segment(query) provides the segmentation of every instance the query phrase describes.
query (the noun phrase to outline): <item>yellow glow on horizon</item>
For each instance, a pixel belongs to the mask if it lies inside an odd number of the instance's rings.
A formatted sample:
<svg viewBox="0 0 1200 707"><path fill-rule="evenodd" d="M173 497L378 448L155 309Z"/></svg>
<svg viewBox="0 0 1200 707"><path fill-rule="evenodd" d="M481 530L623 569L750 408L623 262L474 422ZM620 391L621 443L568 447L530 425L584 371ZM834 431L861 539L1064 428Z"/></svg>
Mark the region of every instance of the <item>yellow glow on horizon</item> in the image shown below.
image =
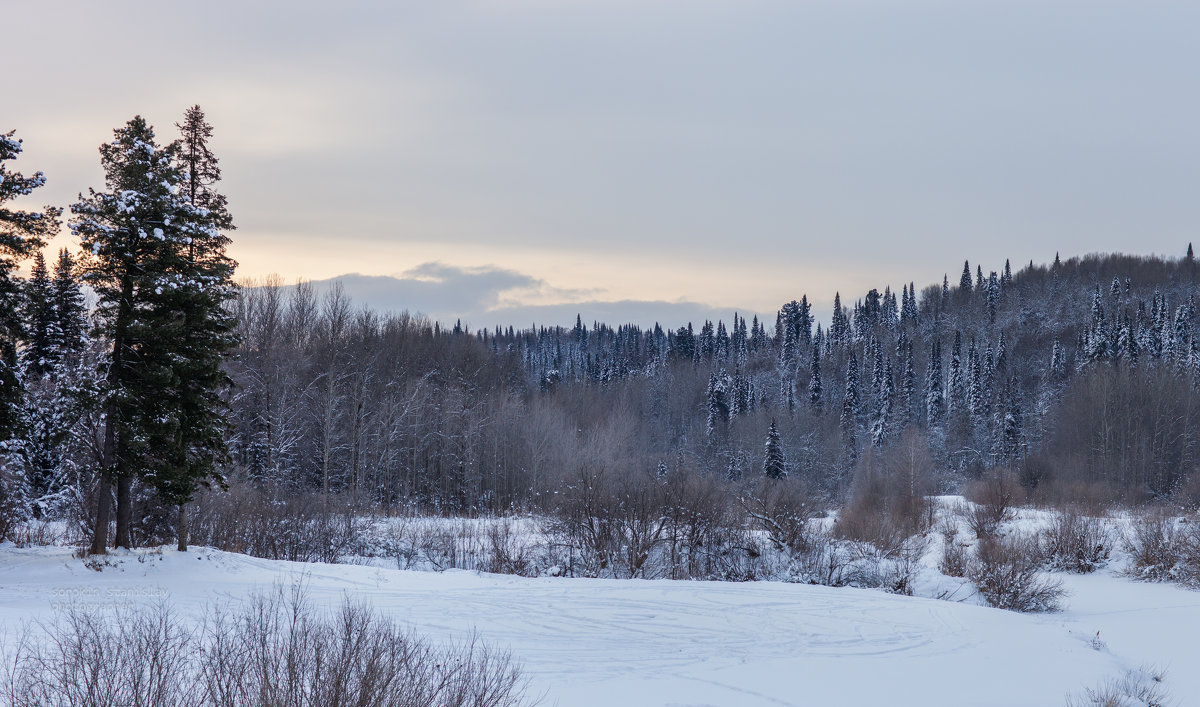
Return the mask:
<svg viewBox="0 0 1200 707"><path fill-rule="evenodd" d="M717 262L704 254L683 255L648 252L621 254L463 244L420 242L386 242L330 237L319 242L282 233L245 233L238 231L229 252L239 263L238 278L257 279L277 273L284 281L321 280L347 274L400 277L420 264L438 262L460 268L491 267L513 270L544 281L543 289L506 292L506 304L531 305L589 301L637 300L674 302L687 301L717 306L738 306L761 312L772 312L785 301L806 294L814 302L832 301L834 291L854 284L855 290L878 286L880 273L856 272L848 262L815 262L802 271L789 264L748 256Z"/></svg>

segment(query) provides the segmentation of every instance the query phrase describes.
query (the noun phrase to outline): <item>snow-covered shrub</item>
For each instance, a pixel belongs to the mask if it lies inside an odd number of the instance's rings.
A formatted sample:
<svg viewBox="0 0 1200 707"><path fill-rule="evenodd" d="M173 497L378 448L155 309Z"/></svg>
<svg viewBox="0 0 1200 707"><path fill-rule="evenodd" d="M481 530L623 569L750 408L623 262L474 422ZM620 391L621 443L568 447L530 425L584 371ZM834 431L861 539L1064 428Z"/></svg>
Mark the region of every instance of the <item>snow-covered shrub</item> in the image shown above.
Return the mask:
<svg viewBox="0 0 1200 707"><path fill-rule="evenodd" d="M1074 509L1067 509L1057 515L1053 523L1039 534L1038 541L1045 566L1052 570L1080 573L1089 573L1104 565L1109 559L1112 547L1112 538L1101 520L1082 515Z"/></svg>
<svg viewBox="0 0 1200 707"><path fill-rule="evenodd" d="M1036 539L1019 535L1004 538L984 538L978 543L976 556L968 566L967 577L975 584L980 595L993 607L1024 612L1054 611L1059 609L1065 594L1060 582L1047 577L1041 570L1040 555Z"/></svg>
<svg viewBox="0 0 1200 707"><path fill-rule="evenodd" d="M228 492L202 492L194 505L189 530L192 543L269 559L303 562L337 563L348 556L360 554L366 542L367 521L358 515L354 507L344 499L315 492L296 492L259 486L243 481L231 482Z"/></svg>
<svg viewBox="0 0 1200 707"><path fill-rule="evenodd" d="M1137 517L1122 540L1131 557L1128 573L1137 578L1150 581L1176 581L1191 584L1200 583L1200 525L1186 519L1175 519L1157 510Z"/></svg>
<svg viewBox="0 0 1200 707"><path fill-rule="evenodd" d="M574 477L565 483L559 494L549 528L556 544L569 548L568 573L577 576L641 577L646 578L657 576L661 567L650 561L655 550L664 542L667 524L662 511L666 503L664 481L649 475L631 474L609 474L605 470L581 466Z"/></svg>
<svg viewBox="0 0 1200 707"><path fill-rule="evenodd" d="M1164 675L1161 671L1142 669L1144 670L1129 671L1119 679L1113 679L1096 688L1085 688L1081 694L1069 696L1066 701L1067 707L1165 707L1172 703L1163 685Z"/></svg>
<svg viewBox="0 0 1200 707"><path fill-rule="evenodd" d="M913 581L921 567L920 563L929 543L924 535L918 534L910 536L897 544L882 548L866 543L853 543L851 547L850 560L843 574L845 585L866 588L876 588L898 594L911 595Z"/></svg>
<svg viewBox="0 0 1200 707"><path fill-rule="evenodd" d="M979 539L992 537L998 531L1000 525L1011 518L1015 510L1024 500L1025 494L1015 473L1002 469L993 469L981 479L968 485L964 494L973 504L967 509L966 518L972 530Z"/></svg>
<svg viewBox="0 0 1200 707"><path fill-rule="evenodd" d="M939 569L943 574L953 577L962 577L966 576L970 559L969 546L958 539L958 526L950 519L946 519L939 528L943 541L942 556L939 561Z"/></svg>
<svg viewBox="0 0 1200 707"><path fill-rule="evenodd" d="M486 571L498 574L510 574L524 576L535 576L537 572L535 558L537 548L530 539L515 532L509 519L503 517L488 527L487 533L490 555Z"/></svg>
<svg viewBox="0 0 1200 707"><path fill-rule="evenodd" d="M665 486L663 516L666 526L658 560L665 567L660 574L675 579L717 579L738 581L753 579L762 574L762 556L766 550L752 524L747 524L740 504L731 501L731 489L722 481L695 473L675 472L662 479ZM783 490L792 483L787 480L771 481Z"/></svg>
<svg viewBox="0 0 1200 707"><path fill-rule="evenodd" d="M489 649L476 640L445 649L430 646L369 609L346 601L337 611L323 612L306 602L302 589L277 590L252 598L244 607L210 606L196 627L164 605L107 614L78 609L65 611L49 623L30 630L4 659L0 672L0 705L7 707L51 707L147 705L245 707L306 707L310 705L359 705L363 707L513 707L532 703L523 697L526 682L508 654Z"/></svg>
<svg viewBox="0 0 1200 707"><path fill-rule="evenodd" d="M934 509L930 494L932 489L927 449L919 444L911 454L895 454L892 450L876 451L868 450L856 466L849 499L839 515L833 533L839 537L868 543L886 552L901 548L912 536L924 533L933 523ZM917 439L907 434L902 444L915 444Z"/></svg>
<svg viewBox="0 0 1200 707"><path fill-rule="evenodd" d="M810 522L818 510L814 497L800 481L785 479L765 479L747 487L738 497L738 504L756 529L760 530L774 549L792 556L804 555L814 549L814 545L822 541L825 534Z"/></svg>

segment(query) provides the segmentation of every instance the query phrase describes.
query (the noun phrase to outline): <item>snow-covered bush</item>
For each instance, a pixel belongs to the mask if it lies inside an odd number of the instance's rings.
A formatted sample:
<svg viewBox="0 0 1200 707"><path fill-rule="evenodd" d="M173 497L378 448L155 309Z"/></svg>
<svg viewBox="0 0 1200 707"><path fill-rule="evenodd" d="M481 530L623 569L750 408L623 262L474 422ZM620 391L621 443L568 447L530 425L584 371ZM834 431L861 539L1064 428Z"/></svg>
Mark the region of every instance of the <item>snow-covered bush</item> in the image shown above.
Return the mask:
<svg viewBox="0 0 1200 707"><path fill-rule="evenodd" d="M1096 688L1085 688L1081 694L1067 697L1067 707L1165 707L1171 703L1163 686L1164 674L1160 671L1143 669L1128 672L1119 679L1113 679Z"/></svg>
<svg viewBox="0 0 1200 707"><path fill-rule="evenodd" d="M349 556L363 554L368 523L347 500L314 492L293 492L254 485L244 481L231 482L228 492L215 491L202 493L195 504L189 530L192 543L269 559L309 562L335 563Z"/></svg>
<svg viewBox="0 0 1200 707"><path fill-rule="evenodd" d="M979 593L992 607L1023 612L1058 611L1065 593L1061 583L1045 576L1041 569L1040 555L1036 539L1019 535L1014 535L1006 538L983 538L978 544L976 557L968 564L967 576L976 586Z"/></svg>
<svg viewBox="0 0 1200 707"><path fill-rule="evenodd" d="M943 541L942 557L940 558L938 566L940 571L944 574L951 577L965 577L968 569L970 557L968 545L958 539L959 532L957 524L950 519L946 519L939 528Z"/></svg>
<svg viewBox="0 0 1200 707"><path fill-rule="evenodd" d="M1016 508L1025 499L1024 491L1015 473L1000 468L991 471L983 478L968 485L965 491L966 498L974 503L966 511L967 521L975 535L981 540L995 535L1000 525L1011 518Z"/></svg>
<svg viewBox="0 0 1200 707"><path fill-rule="evenodd" d="M49 623L29 630L0 666L0 705L7 707L51 707L147 705L245 707L306 707L310 705L358 705L365 707L513 707L533 703L524 698L525 679L507 654L489 649L474 639L456 648L434 648L367 608L346 601L336 612L319 611L305 600L303 589L277 590L253 598L243 607L209 606L198 628L165 605L108 614L69 609Z"/></svg>
<svg viewBox="0 0 1200 707"><path fill-rule="evenodd" d="M762 532L767 540L774 549L792 556L801 556L809 553L824 540L825 533L811 522L817 511L815 499L800 482L786 479L766 479L745 489L738 497L738 505L751 522L753 527Z"/></svg>
<svg viewBox="0 0 1200 707"><path fill-rule="evenodd" d="M1126 549L1130 554L1129 574L1137 578L1150 581L1177 581L1194 585L1200 581L1200 525L1187 519L1177 519L1159 511L1152 511L1137 517L1123 539Z"/></svg>
<svg viewBox="0 0 1200 707"><path fill-rule="evenodd" d="M906 435L900 444L913 449L907 454L892 454L867 450L856 466L848 500L839 515L833 532L837 537L869 543L887 553L899 549L915 535L922 534L933 524L934 508L930 495L933 489L927 445L913 435Z"/></svg>
<svg viewBox="0 0 1200 707"><path fill-rule="evenodd" d="M1080 573L1089 573L1104 565L1109 559L1112 547L1112 539L1102 520L1082 515L1074 509L1068 509L1057 514L1052 524L1039 534L1038 540L1045 567L1052 570Z"/></svg>

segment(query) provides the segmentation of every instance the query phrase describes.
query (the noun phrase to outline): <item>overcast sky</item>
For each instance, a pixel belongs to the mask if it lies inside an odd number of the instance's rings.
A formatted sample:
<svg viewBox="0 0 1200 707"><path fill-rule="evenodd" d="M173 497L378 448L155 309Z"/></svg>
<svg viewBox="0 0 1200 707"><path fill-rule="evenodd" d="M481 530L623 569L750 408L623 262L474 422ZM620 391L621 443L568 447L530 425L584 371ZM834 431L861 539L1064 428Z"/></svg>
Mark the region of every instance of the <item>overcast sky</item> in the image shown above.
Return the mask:
<svg viewBox="0 0 1200 707"><path fill-rule="evenodd" d="M908 0L755 1L557 0L378 2L164 2L40 0L7 4L0 14L5 70L0 130L17 129L27 151L12 167L45 171L50 182L35 200L68 205L78 191L102 184L96 147L136 113L169 138L185 107L198 102L208 113L237 229L232 250L243 276L323 279L348 273L399 278L390 309L412 295L415 309L485 325L581 310L638 321L713 310L767 313L804 293L826 308L836 289L855 298L871 286L931 283L969 258L986 270L1092 251L1181 254L1200 220L1199 2Z"/></svg>

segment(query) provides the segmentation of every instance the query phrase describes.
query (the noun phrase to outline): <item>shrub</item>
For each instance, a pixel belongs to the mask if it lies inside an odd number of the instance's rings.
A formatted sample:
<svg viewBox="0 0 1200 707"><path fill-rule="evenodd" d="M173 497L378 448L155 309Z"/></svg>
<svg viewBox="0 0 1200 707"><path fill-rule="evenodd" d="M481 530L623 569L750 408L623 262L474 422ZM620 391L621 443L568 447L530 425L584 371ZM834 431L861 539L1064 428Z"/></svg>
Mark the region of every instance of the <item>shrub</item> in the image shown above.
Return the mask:
<svg viewBox="0 0 1200 707"><path fill-rule="evenodd" d="M529 577L537 574L533 557L534 551L533 544L519 534L514 532L510 520L505 518L493 523L488 527L487 535L489 543L490 556L486 571L498 574L511 574Z"/></svg>
<svg viewBox="0 0 1200 707"><path fill-rule="evenodd" d="M1067 707L1167 707L1169 698L1163 686L1164 675L1161 671L1147 670L1129 671L1119 679L1110 680L1097 688L1087 688L1080 694L1067 697Z"/></svg>
<svg viewBox="0 0 1200 707"><path fill-rule="evenodd" d="M358 705L362 707L510 707L530 703L524 699L525 681L507 654L488 650L475 639L458 648L437 649L411 636L367 608L347 602L336 612L324 613L310 606L299 588L289 593L280 590L253 598L241 611L229 612L226 607L209 606L199 627L189 626L164 605L144 610L121 610L109 616L71 609L20 642L0 673L7 687L0 697L4 707L122 707L126 705L148 705L240 707L299 707L313 705Z"/></svg>
<svg viewBox="0 0 1200 707"><path fill-rule="evenodd" d="M761 571L759 564L762 553L758 539L745 521L744 511L740 503L732 503L729 485L711 477L680 470L671 473L665 480L663 553L661 559L665 564L665 575L675 579L716 579L742 581L757 578ZM785 479L774 483L781 490L793 482Z"/></svg>
<svg viewBox="0 0 1200 707"><path fill-rule="evenodd" d="M815 500L801 482L788 479L766 479L745 489L738 497L739 505L755 527L763 533L772 547L793 557L799 556L810 552L823 533L813 527L811 521L818 511Z"/></svg>
<svg viewBox="0 0 1200 707"><path fill-rule="evenodd" d="M1135 518L1129 533L1124 536L1124 543L1131 556L1129 573L1136 578L1151 581L1178 581L1190 584L1200 583L1200 526L1186 521L1178 521L1161 512L1154 511Z"/></svg>
<svg viewBox="0 0 1200 707"><path fill-rule="evenodd" d="M973 503L967 513L967 521L975 535L981 540L994 536L1001 524L1011 519L1013 512L1024 500L1024 492L1015 473L1002 469L993 469L981 479L967 486L963 494Z"/></svg>
<svg viewBox="0 0 1200 707"><path fill-rule="evenodd" d="M361 550L365 542L366 521L357 515L353 506L339 497L312 492L290 492L286 489L261 486L234 479L230 483L228 491L205 491L198 495L189 524L189 536L192 543L269 559L302 562L336 563Z"/></svg>
<svg viewBox="0 0 1200 707"><path fill-rule="evenodd" d="M948 576L961 578L967 575L970 557L967 545L958 540L958 527L948 519L939 528L943 539L943 549L942 556L939 562L939 571Z"/></svg>
<svg viewBox="0 0 1200 707"><path fill-rule="evenodd" d="M1048 569L1079 573L1089 573L1102 566L1110 557L1112 540L1103 523L1098 519L1081 515L1072 508L1058 514L1053 524L1039 535L1039 544L1044 563Z"/></svg>
<svg viewBox="0 0 1200 707"><path fill-rule="evenodd" d="M900 549L912 536L923 533L933 524L933 504L929 496L932 490L927 449L919 447L908 455L898 453L911 447L915 437L907 433L898 447L878 452L868 449L856 467L849 500L839 516L834 532L840 537L869 543L887 552Z"/></svg>
<svg viewBox="0 0 1200 707"><path fill-rule="evenodd" d="M1044 576L1040 569L1040 556L1036 540L1021 536L1015 536L1008 538L984 538L978 544L977 555L969 565L967 575L987 603L993 607L1023 612L1055 611L1059 609L1065 593L1060 583Z"/></svg>

